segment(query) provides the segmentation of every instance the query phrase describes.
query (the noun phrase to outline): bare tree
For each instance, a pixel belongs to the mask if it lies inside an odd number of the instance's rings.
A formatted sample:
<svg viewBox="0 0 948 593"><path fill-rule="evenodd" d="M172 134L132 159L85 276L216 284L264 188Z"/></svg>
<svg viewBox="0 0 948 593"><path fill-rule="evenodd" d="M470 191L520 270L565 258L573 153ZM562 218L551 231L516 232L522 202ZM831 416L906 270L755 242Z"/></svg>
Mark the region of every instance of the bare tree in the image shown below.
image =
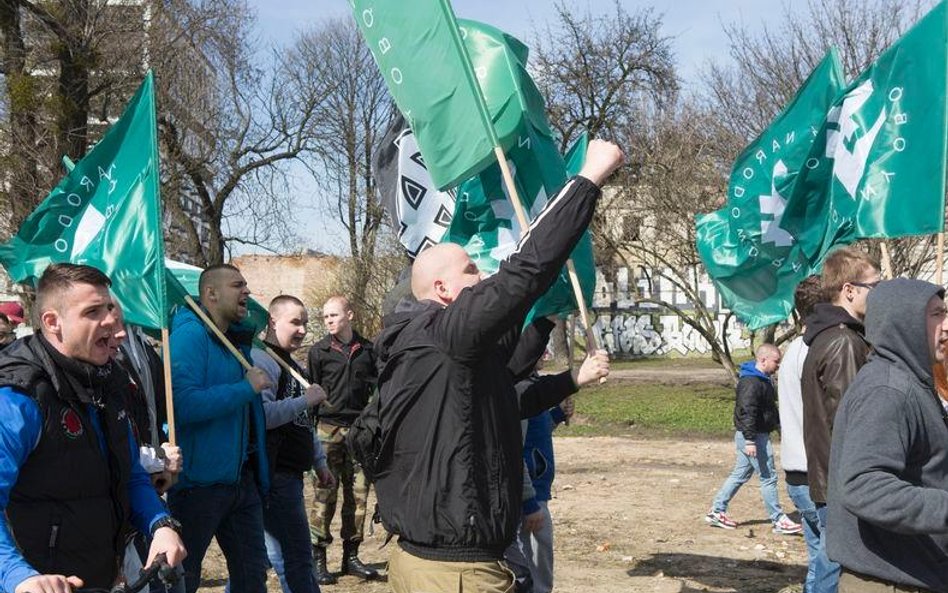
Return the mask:
<svg viewBox="0 0 948 593"><path fill-rule="evenodd" d="M629 133L646 125L648 120L675 101L678 90L671 39L661 34L662 18L649 8L630 13L617 1L611 14L578 13L565 3L556 4L556 21L534 36L531 67L534 78L546 100L549 119L563 151L584 131L595 137L608 137L624 146L631 146ZM597 239L606 235L606 225L611 213L607 206L601 206L590 227L594 240L596 262L609 281L615 280L617 245ZM566 325L560 322L551 337L554 353L559 363L572 363L566 356Z"/></svg>
<svg viewBox="0 0 948 593"><path fill-rule="evenodd" d="M643 9L629 14L620 2L615 2L612 14L577 13L571 6L561 2L556 5L556 24L535 35L532 64L535 79L546 100L550 124L559 137L561 150L565 150L576 137L584 131L595 137L608 137L620 142L624 141L622 134L653 105L661 106L673 103L678 86L675 74L671 39L661 34L662 18L651 9Z"/></svg>
<svg viewBox="0 0 948 593"><path fill-rule="evenodd" d="M326 93L335 84L295 58L297 50L292 48L285 54L274 51L272 69L265 71L254 63L250 37L253 18L241 1L236 10L222 11L211 25L189 31L186 36L178 36L178 43L189 50L192 61L173 60L161 64L159 83L161 106L159 117L160 135L165 152L166 207L185 239L178 246L190 260L206 265L223 262L228 245L238 243L272 248L285 247L293 237L291 230L293 204L284 166L313 148L316 117ZM176 35L171 22L160 30Z"/></svg>
<svg viewBox="0 0 948 593"><path fill-rule="evenodd" d="M53 0L46 2L27 0L6 0L0 4L0 33L3 37L2 60L5 88L3 107L6 113L3 132L4 182L0 197L4 211L11 214L9 232L14 231L25 217L56 183L63 172L58 161L63 154L76 160L82 157L109 120L110 101L117 94L129 97L140 77L144 43L146 5L117 6L105 0Z"/></svg>
<svg viewBox="0 0 948 593"><path fill-rule="evenodd" d="M399 266L390 269L386 262L395 252L381 248L384 242L382 236L387 230L383 208L371 169L372 157L393 115L394 105L372 56L354 23L350 19L329 21L301 36L293 59L313 69L317 78L335 82L317 116L317 143L307 162L315 180L323 192L323 204L345 228L350 258L346 293L365 320L371 312L380 310L381 296L372 286L381 280L388 288L392 285Z"/></svg>

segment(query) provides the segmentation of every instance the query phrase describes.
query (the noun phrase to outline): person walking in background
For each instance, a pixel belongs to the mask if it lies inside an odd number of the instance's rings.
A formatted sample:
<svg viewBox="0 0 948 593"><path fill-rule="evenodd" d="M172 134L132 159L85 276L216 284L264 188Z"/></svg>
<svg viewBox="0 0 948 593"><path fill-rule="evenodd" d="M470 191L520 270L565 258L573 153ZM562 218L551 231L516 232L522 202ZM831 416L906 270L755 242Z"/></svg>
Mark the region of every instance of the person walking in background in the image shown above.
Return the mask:
<svg viewBox="0 0 948 593"><path fill-rule="evenodd" d="M726 514L729 503L744 483L757 473L760 480L760 490L766 513L773 525L773 532L779 534L796 534L802 530L801 525L794 522L784 513L780 505L777 489L777 478L770 435L779 425L776 394L771 378L781 364L781 352L774 344L762 344L757 350L755 360L746 362L740 366L740 375L736 390L736 399L734 413L736 460L734 468L718 492L705 519L711 526L734 530L738 524Z"/></svg>

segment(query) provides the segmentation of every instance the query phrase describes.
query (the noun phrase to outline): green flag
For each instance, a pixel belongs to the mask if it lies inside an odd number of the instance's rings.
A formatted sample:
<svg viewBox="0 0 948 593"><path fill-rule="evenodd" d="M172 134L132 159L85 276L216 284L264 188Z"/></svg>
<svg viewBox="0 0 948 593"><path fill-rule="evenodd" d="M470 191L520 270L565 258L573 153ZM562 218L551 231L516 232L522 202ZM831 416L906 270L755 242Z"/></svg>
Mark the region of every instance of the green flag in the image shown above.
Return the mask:
<svg viewBox="0 0 948 593"><path fill-rule="evenodd" d="M799 239L809 258L821 261L833 246L863 238L894 237L942 232L944 227L946 140L946 78L948 46L946 2L941 2L850 84L828 114L786 208L780 227Z"/></svg>
<svg viewBox="0 0 948 593"><path fill-rule="evenodd" d="M539 127L546 126L541 97L525 72L526 59L519 63L508 60L508 52L526 54L526 48L518 41L495 30L496 35L470 34L463 22L460 31L448 0L352 0L356 21L400 110L412 129L430 175L438 189L450 188L475 175L494 160L493 146L508 148L521 136L520 123L525 114ZM512 73L497 67L499 63L519 69ZM465 45L472 56L466 56Z"/></svg>
<svg viewBox="0 0 948 593"><path fill-rule="evenodd" d="M837 51L833 47L809 76L794 98L765 130L736 159L729 181L727 205L722 210L697 216L697 250L725 305L752 329L779 322L787 318L792 308L794 290L798 282L811 273L812 268L798 239L779 226L789 193L812 148L816 131L844 86L842 68Z"/></svg>
<svg viewBox="0 0 948 593"><path fill-rule="evenodd" d="M24 222L15 236L0 248L0 261L15 282L36 281L50 263L69 262L94 266L108 275L112 281L112 291L123 306L125 317L129 323L152 328L167 327L163 245L159 191L159 171L153 79L150 71L123 114L102 139L67 175Z"/></svg>

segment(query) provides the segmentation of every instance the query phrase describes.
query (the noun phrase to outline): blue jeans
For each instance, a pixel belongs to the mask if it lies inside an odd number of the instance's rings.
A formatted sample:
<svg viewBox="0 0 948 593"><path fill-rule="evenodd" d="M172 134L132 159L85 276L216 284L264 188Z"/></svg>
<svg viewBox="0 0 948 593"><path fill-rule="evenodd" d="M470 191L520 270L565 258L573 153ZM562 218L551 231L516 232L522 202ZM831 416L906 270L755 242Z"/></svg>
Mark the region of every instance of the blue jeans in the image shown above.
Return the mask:
<svg viewBox="0 0 948 593"><path fill-rule="evenodd" d="M839 564L829 559L826 547L826 531L827 507L823 504L816 504L820 531L818 552L814 564L814 587L812 593L837 593L841 569Z"/></svg>
<svg viewBox="0 0 948 593"><path fill-rule="evenodd" d="M761 494L765 509L772 523L778 521L783 512L780 506L777 490L777 476L774 465L773 450L768 433L757 434L754 441L757 451L756 457L751 457L745 454L744 447L746 442L741 432L735 431L736 461L734 468L718 492L714 500L712 510L716 512L726 512L729 503L744 483L748 481L755 472L759 475Z"/></svg>
<svg viewBox="0 0 948 593"><path fill-rule="evenodd" d="M787 493L801 515L804 537L807 548L808 558L808 565L807 574L803 589L804 593L814 593L815 589L816 559L819 552L821 530L816 506L809 496L809 487L805 485L793 485L787 484Z"/></svg>
<svg viewBox="0 0 948 593"><path fill-rule="evenodd" d="M184 561L186 592L193 593L198 589L201 579L201 565L212 537L216 537L219 546L226 560L232 593L266 593L267 556L264 544L263 507L252 472L244 472L237 484L196 487L169 493L169 505L173 516L181 522L183 527L182 539L188 553Z"/></svg>
<svg viewBox="0 0 948 593"><path fill-rule="evenodd" d="M313 559L310 544L309 525L305 509L302 474L298 475L282 472L274 472L267 504L264 510L265 540L269 561L280 581L283 593L319 593L320 589L313 576Z"/></svg>

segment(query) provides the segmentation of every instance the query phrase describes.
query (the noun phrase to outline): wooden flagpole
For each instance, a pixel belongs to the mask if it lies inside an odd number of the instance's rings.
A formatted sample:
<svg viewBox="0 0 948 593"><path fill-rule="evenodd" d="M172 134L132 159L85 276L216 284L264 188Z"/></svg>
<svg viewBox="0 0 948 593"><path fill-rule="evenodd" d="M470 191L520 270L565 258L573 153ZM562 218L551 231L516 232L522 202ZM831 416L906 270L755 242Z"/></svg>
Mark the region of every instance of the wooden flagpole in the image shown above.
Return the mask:
<svg viewBox="0 0 948 593"><path fill-rule="evenodd" d="M883 239L880 243L881 254L883 270L883 279L892 279L893 275L893 270L891 260L888 249L887 243Z"/></svg>
<svg viewBox="0 0 948 593"><path fill-rule="evenodd" d="M942 232L937 235L936 267L936 284L943 287L944 265L945 232Z"/></svg>
<svg viewBox="0 0 948 593"><path fill-rule="evenodd" d="M172 383L169 337L169 332L167 326L161 329L162 354L166 404L169 442L171 446L176 446L176 435Z"/></svg>

